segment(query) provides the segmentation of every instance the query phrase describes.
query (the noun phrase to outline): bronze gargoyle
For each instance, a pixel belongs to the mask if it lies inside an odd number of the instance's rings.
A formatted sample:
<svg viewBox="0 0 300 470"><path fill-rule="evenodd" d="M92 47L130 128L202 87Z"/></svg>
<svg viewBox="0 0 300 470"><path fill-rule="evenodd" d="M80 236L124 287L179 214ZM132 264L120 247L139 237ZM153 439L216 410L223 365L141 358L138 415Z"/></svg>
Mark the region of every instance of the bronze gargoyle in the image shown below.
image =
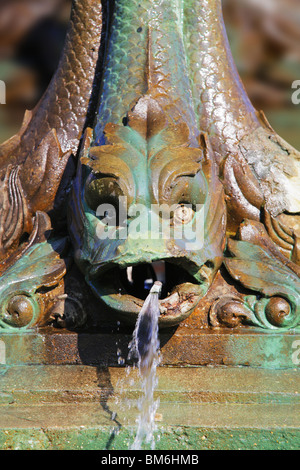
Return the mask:
<svg viewBox="0 0 300 470"><path fill-rule="evenodd" d="M149 283L163 279L159 322L161 327L177 325L205 303L208 325L213 327L250 325L267 329L292 329L300 324L300 249L298 232L300 205L300 154L278 136L268 123L263 113L254 109L243 87L231 55L223 20L220 0L106 0L77 0L73 2L71 19L64 49L58 68L46 92L34 110L26 113L22 127L18 134L0 146L1 207L0 212L0 329L24 329L54 322L79 328L89 321L84 299L80 304L75 295L75 315L66 308L70 293L65 289L73 261L95 301L128 322L134 323L146 297ZM85 287L79 282L76 289Z"/></svg>

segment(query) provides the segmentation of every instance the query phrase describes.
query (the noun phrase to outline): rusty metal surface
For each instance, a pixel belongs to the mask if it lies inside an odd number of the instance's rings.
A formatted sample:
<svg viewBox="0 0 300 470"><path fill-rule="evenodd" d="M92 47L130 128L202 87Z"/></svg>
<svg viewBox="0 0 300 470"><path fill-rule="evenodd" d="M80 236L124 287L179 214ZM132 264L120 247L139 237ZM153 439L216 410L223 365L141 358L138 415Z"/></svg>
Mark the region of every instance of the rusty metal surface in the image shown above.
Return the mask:
<svg viewBox="0 0 300 470"><path fill-rule="evenodd" d="M137 369L128 370L123 367L109 367L70 365L28 365L24 366L0 366L1 376L1 384L0 388L1 406L5 404L22 405L54 404L58 402L62 404L82 403L92 403L112 405L122 400L124 404L128 400L136 400L141 394L139 373ZM256 404L263 403L300 404L300 396L296 393L299 389L300 376L295 369L273 370L232 367L219 367L215 368L203 367L180 368L160 367L157 371L158 384L155 390L154 400L159 397L162 403L225 403Z"/></svg>
<svg viewBox="0 0 300 470"><path fill-rule="evenodd" d="M169 368L158 368L159 384L155 392L155 399L161 399L156 416L156 450L164 450L231 449L297 449L299 440L298 418L299 414L299 396L295 392L299 386L299 377L296 371L284 371L229 367L209 368L205 367ZM4 450L13 449L54 449L58 450L69 449L127 450L132 442L137 414L137 400L140 394L139 381L135 370L130 374L123 368L109 368L81 366L22 366L0 367L1 378L0 395L0 448Z"/></svg>
<svg viewBox="0 0 300 470"><path fill-rule="evenodd" d="M300 340L300 335L291 332L267 335L258 331L244 329L237 331L222 329L218 331L180 327L176 332L160 333L162 365L169 366L179 365L184 366L192 365L199 366L207 365L216 366L248 366L275 369L296 367L295 360L295 342ZM58 365L73 364L107 366L120 366L120 355L127 364L128 346L132 336L129 332L110 333L76 333L63 330L59 332L46 330L24 334L2 334L1 339L6 345L6 365L47 364Z"/></svg>

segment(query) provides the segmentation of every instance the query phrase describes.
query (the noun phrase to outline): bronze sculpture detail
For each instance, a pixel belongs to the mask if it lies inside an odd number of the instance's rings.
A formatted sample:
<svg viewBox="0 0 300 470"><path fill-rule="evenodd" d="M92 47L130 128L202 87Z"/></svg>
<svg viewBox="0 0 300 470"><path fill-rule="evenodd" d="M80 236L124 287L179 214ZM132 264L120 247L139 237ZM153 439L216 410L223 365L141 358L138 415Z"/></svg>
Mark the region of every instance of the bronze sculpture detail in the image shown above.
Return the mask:
<svg viewBox="0 0 300 470"><path fill-rule="evenodd" d="M269 330L296 328L300 322L300 251L298 225L300 206L300 154L277 135L262 113L253 108L242 85L231 56L223 21L220 0L154 0L102 2L98 0L76 0L74 4L64 51L57 71L47 91L35 109L26 113L22 128L18 134L0 146L0 300L0 328L26 330L34 325L43 326L52 323L82 327L88 319L84 304L74 299L76 314L72 316L66 305L73 297L65 290L73 260L100 308L102 304L114 310L126 321L134 322L143 303L143 291L128 282L125 271L129 268L143 283L156 262L163 263L166 277L165 293L160 302L160 326L164 327L176 325L202 308L211 327L234 327L249 325ZM159 206L158 220L167 220L170 227L170 238L164 238L157 227L147 226L139 239L132 238L130 229L135 223L134 210L137 206L144 207L144 222ZM98 215L100 204L111 204L126 215L116 224L102 223L107 214ZM178 227L183 225L201 233L201 243L189 249L186 240L176 236ZM163 214L163 207L173 207L172 214ZM201 212L201 225L196 225Z"/></svg>

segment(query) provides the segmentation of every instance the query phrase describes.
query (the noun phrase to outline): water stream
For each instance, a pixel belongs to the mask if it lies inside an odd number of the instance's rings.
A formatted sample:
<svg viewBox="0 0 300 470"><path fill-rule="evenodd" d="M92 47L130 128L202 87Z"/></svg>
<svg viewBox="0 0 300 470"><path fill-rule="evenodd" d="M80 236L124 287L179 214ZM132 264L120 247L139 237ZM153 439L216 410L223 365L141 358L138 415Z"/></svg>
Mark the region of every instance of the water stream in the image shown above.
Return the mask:
<svg viewBox="0 0 300 470"><path fill-rule="evenodd" d="M160 346L158 334L158 319L160 314L159 305L159 296L162 286L162 282L156 281L153 285L149 293L139 314L131 343L129 345L129 359L137 358L139 373L141 379L142 395L138 402L139 415L137 421L137 429L135 439L130 448L132 450L141 450L143 444L150 445L152 450L155 448L155 433L156 429L155 416L159 404L159 400L154 400L154 392L157 385L157 377L156 370L160 360Z"/></svg>

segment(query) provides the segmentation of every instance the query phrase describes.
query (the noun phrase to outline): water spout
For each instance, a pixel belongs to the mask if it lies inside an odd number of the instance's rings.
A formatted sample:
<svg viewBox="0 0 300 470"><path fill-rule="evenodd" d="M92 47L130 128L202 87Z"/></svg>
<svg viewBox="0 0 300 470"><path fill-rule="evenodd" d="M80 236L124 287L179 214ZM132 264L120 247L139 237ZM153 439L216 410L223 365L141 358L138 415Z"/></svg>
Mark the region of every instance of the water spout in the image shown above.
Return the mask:
<svg viewBox="0 0 300 470"><path fill-rule="evenodd" d="M138 361L139 372L142 380L142 388L143 394L138 404L140 413L137 422L137 432L134 442L131 447L132 450L141 450L142 443L150 444L153 450L155 445L154 433L156 428L155 423L155 415L159 403L158 400L154 401L154 391L157 384L156 369L160 361L159 347L160 345L158 335L158 320L160 312L159 307L159 296L162 286L162 282L156 281L153 285L146 299L138 317L132 340L129 346L130 350L129 357L137 357Z"/></svg>

